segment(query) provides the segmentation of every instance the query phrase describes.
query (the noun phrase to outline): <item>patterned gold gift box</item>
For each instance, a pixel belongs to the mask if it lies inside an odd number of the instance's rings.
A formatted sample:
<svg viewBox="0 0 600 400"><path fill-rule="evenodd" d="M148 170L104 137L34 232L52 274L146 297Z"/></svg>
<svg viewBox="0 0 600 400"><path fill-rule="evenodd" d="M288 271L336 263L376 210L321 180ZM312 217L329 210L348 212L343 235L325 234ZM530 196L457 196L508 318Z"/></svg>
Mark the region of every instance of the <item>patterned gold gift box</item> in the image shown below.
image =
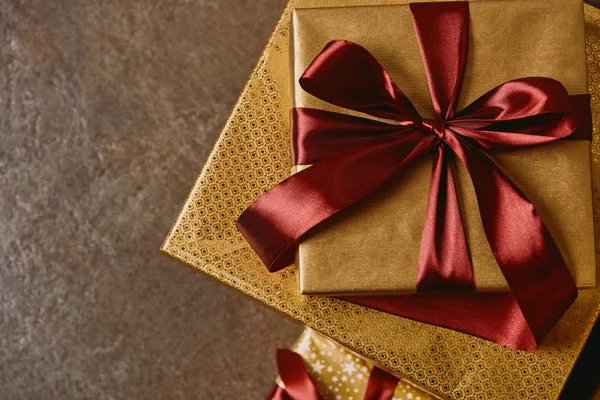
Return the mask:
<svg viewBox="0 0 600 400"><path fill-rule="evenodd" d="M467 335L390 315L330 297L303 296L299 293L296 269L292 267L273 274L269 274L235 228L235 219L255 199L290 174L291 163L288 110L291 106L289 52L291 11L296 7L314 7L400 3L396 0L290 0L244 90L162 248L165 253L231 286L330 337L361 355L382 364L442 397L468 399L557 399L600 311L600 293L596 290L581 291L577 300L535 353L517 351ZM600 165L599 119L600 113L600 11L586 5L586 43L589 88L594 116L594 138L592 144L592 160L594 173ZM600 206L599 186L594 186L594 211L597 216Z"/></svg>
<svg viewBox="0 0 600 400"><path fill-rule="evenodd" d="M301 355L308 373L323 400L358 400L363 399L370 372L376 364L313 330L307 327L291 349ZM441 398L429 392L407 379L401 378L396 387L392 400L435 400ZM276 380L279 386L285 387L280 378Z"/></svg>

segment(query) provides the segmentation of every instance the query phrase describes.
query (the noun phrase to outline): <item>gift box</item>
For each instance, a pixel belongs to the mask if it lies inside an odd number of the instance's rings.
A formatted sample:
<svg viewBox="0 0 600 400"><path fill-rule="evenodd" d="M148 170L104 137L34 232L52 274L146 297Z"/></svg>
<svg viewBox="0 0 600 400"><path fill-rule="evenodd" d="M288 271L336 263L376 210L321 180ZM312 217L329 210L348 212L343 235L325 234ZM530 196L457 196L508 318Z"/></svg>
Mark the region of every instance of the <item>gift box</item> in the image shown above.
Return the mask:
<svg viewBox="0 0 600 400"><path fill-rule="evenodd" d="M382 377L378 380L385 383L381 386L389 386L392 399L434 400L441 398L409 380L379 366L367 359L307 327L292 348L293 352L300 356L303 365L295 364L294 354L278 354L278 369L283 371L277 379L277 383L268 399L282 399L281 393L285 392L286 386L282 379L282 375L295 372L294 376L304 372L308 375L310 389L314 388L322 400L356 400L365 399L365 391L375 392L373 379L369 380L372 374L378 374ZM309 395L304 395L302 399L308 399ZM371 398L379 400L380 396Z"/></svg>
<svg viewBox="0 0 600 400"><path fill-rule="evenodd" d="M289 50L291 13L294 8L306 8L400 3L395 0L295 0L288 4L202 171L162 247L165 253L338 341L350 349L393 370L436 393L449 398L489 398L500 399L523 398L557 398L598 316L600 297L597 290L584 290L562 319L554 328L535 353L516 351L481 339L442 328L415 322L331 297L302 296L298 291L298 275L293 267L273 274L268 272L235 227L235 219L260 195L289 175L291 166L289 110L292 106L290 86ZM600 12L586 5L586 44L589 91L592 95L592 108L594 115L594 137L592 149L592 162L595 170L598 166L597 132L600 103L596 95L600 90L597 61L600 57ZM595 186L593 204L597 215L599 202Z"/></svg>
<svg viewBox="0 0 600 400"><path fill-rule="evenodd" d="M386 183L362 200L339 212L313 229L299 246L296 263L299 269L301 292L305 294L393 294L416 291L417 285L417 269L432 172L433 156L432 152ZM465 77L461 87L456 109L461 110L485 93L506 81L531 76L552 78L561 81L571 95L587 94L583 6L581 1L484 1L470 4L470 36ZM300 87L300 79L313 60L330 41L344 39L357 43L370 51L413 104L420 115L430 119L435 117L425 71L408 5L296 9L292 15L293 77L294 106L354 115L360 114L314 97ZM587 288L596 286L594 233L591 186L590 140L565 140L528 148L489 153L498 166L525 194L538 210L556 242L579 288ZM452 163L477 292L506 291L508 286L488 244L471 179L465 167L460 161Z"/></svg>
<svg viewBox="0 0 600 400"><path fill-rule="evenodd" d="M569 152L592 138L590 95L578 93L570 94L561 82L549 76L527 76L502 82L459 110L463 83L479 81L469 77L469 51L472 41L471 13L495 17L501 10L525 4L525 11L551 23L556 9L543 2L487 2L472 6L466 2L413 3L408 6L346 7L311 11L306 24L322 21L319 26L348 26L360 18L360 26L367 26L361 37L387 21L401 19L401 9L411 15L434 111L432 119L423 116L372 52L349 39L330 40L297 80L304 91L330 104L373 117L367 118L317 108L296 107L291 110L292 134L296 164L313 164L270 189L243 212L235 224L270 272L276 272L293 263L299 241L358 204L386 213L391 209L373 204L371 195L401 176L404 184L412 167L427 156L434 155L415 274L415 289L421 293L442 292L445 296L382 296L390 291L376 287L368 298L356 298L361 291L344 292L347 300L404 317L467 333L518 349L534 351L577 297L577 284L551 232L534 205L487 153L512 154L512 150L538 148L560 140L572 143L554 151L554 157L544 156L549 163L532 168L538 158L526 157L527 171L541 176L535 189L541 192L550 181L549 197L561 197L559 182L579 175L574 167L582 157L581 151ZM384 238L398 239L395 244L402 247L406 241L402 234L405 222L397 222L386 215L375 224L376 216L346 216L351 222L367 220L369 229L351 229L352 241L338 248L337 261L356 255L361 239L368 254L362 276L351 275L345 282L383 276L382 284L390 281L386 272L392 268ZM477 282L462 214L472 212L475 207L464 208L468 184L457 178L453 161L460 161L472 183L485 238L509 289L493 295L473 297ZM544 66L552 64L545 59L560 58L561 49L546 45L554 36L532 37L542 43L527 51ZM563 158L572 160L564 175L544 172L562 163ZM472 53L495 48L504 42L483 40ZM557 19L566 32L581 30L582 24L569 24L569 20ZM500 32L517 31L520 26L517 16L514 25L493 27ZM559 62L542 72L556 75L567 63ZM572 0L566 8L567 14L581 9L582 3ZM568 203L585 201L579 193L560 206L563 213ZM297 10L294 18L297 22L306 10ZM307 42L317 36L310 27ZM513 50L519 42L507 36ZM336 265L319 265L332 271ZM339 15L349 17L336 24ZM493 26L494 17L484 21ZM505 72L519 67L502 67ZM520 9L516 15L528 14Z"/></svg>

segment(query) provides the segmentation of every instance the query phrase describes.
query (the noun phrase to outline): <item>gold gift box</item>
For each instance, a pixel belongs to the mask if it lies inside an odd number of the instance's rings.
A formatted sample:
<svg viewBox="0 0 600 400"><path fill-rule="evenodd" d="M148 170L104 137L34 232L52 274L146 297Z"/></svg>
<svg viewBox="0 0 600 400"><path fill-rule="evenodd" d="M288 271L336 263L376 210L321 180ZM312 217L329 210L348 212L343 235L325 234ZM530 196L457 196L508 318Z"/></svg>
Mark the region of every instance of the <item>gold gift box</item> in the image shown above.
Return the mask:
<svg viewBox="0 0 600 400"><path fill-rule="evenodd" d="M350 399L363 399L370 373L376 364L372 361L367 359L309 328L306 328L291 349L302 356L308 374L323 400ZM405 378L400 378L392 399L435 400L444 400L439 397ZM285 389L285 386L279 377L276 383Z"/></svg>
<svg viewBox="0 0 600 400"><path fill-rule="evenodd" d="M442 397L468 399L557 399L600 312L600 293L596 289L581 291L577 300L534 353L513 350L472 336L390 315L332 297L303 296L299 293L296 269L292 267L270 274L235 228L235 221L242 211L265 191L289 175L291 166L289 109L291 105L289 54L291 12L295 8L369 5L408 2L396 0L290 0L258 62L162 247L163 252L267 305L331 338L357 353L393 370ZM600 99L597 95L600 91L600 10L585 5L588 82L594 116L594 139L592 143L592 161L595 172L600 166ZM600 215L600 199L596 182L593 201L595 215Z"/></svg>
<svg viewBox="0 0 600 400"><path fill-rule="evenodd" d="M305 294L350 295L392 294L415 291L419 250L430 183L433 156L421 160L404 173L359 202L321 224L300 244L296 263L299 268L301 292ZM457 106L460 110L494 87L509 80L532 76L550 77L562 82L570 94L587 94L587 76L585 56L583 3L579 0L532 0L528 1L497 1L475 2L470 5L470 37L467 67ZM434 118L426 76L408 4L383 6L298 9L292 15L293 85L295 106L324 109L343 113L360 114L329 104L310 95L301 89L298 79L330 40L345 39L358 43L373 53L401 89L411 100L420 114L426 118ZM496 163L521 189L537 208L552 234L579 288L590 288L596 286L594 231L591 186L591 142L584 140L567 140L519 150L490 153ZM508 286L488 244L479 213L476 196L469 175L461 162L453 166L477 290L483 292L508 290Z"/></svg>

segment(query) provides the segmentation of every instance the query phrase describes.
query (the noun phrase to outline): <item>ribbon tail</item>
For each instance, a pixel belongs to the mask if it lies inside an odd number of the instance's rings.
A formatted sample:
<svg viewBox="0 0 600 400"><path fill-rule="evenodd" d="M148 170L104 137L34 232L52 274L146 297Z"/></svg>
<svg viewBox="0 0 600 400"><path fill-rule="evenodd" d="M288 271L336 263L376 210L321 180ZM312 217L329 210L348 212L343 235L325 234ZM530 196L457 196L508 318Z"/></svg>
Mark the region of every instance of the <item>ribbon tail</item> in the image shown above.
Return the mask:
<svg viewBox="0 0 600 400"><path fill-rule="evenodd" d="M297 245L301 239L309 230L332 215L368 195L390 178L433 147L433 139L422 135L419 131L399 132L398 141L374 145L326 159L288 178L267 192L244 211L237 221L238 229L271 272L276 271L293 264Z"/></svg>
<svg viewBox="0 0 600 400"><path fill-rule="evenodd" d="M577 288L570 272L548 229L543 222L538 212L522 193L485 154L451 134L448 143L466 167L471 177L476 193L485 232L492 251L504 275L529 329L538 344L562 316L577 297Z"/></svg>
<svg viewBox="0 0 600 400"><path fill-rule="evenodd" d="M454 290L459 291L472 291L475 287L474 275L466 239L452 171L449 161L451 154L445 145L438 147L433 166L432 176L417 267L417 292Z"/></svg>
<svg viewBox="0 0 600 400"><path fill-rule="evenodd" d="M532 351L536 349L536 343L518 306L514 299L512 293L488 294L477 294L447 293L442 297L435 295L419 294L411 296L400 296L346 297L342 299L361 305L395 315L461 332L513 348L518 349Z"/></svg>
<svg viewBox="0 0 600 400"><path fill-rule="evenodd" d="M577 296L576 285L552 237L534 207L525 197L484 154L452 135L446 135L447 143L466 166L471 176L476 192L485 232L495 257L511 289L510 293L481 295L477 294L447 293L441 301L439 296L426 295L363 297L344 297L349 301L396 315L448 328L476 336L517 349L533 351L570 306Z"/></svg>

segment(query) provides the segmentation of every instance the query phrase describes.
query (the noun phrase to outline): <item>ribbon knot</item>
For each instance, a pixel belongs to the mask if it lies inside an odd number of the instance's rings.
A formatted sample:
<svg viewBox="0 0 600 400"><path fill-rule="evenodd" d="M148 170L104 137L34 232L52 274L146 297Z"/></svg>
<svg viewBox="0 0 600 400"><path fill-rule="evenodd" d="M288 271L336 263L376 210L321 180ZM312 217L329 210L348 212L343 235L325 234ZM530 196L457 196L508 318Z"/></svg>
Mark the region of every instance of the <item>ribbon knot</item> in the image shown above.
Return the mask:
<svg viewBox="0 0 600 400"><path fill-rule="evenodd" d="M357 44L343 40L331 41L313 61L299 80L302 89L323 101L381 119L396 120L397 124L309 108L292 108L292 139L296 164L312 165L275 186L252 204L238 219L237 227L271 272L293 264L297 245L310 230L333 215L367 196L421 157L433 157L433 166L416 274L417 291L474 291L475 280L453 176L452 160L461 161L472 180L487 241L511 291L505 296L480 296L475 300L467 294L440 297L410 296L348 298L354 302L422 321L466 332L517 348L533 350L578 296L575 283L555 242L534 206L484 152L538 145L569 137L578 124L571 110L589 107L589 95L570 96L561 83L550 78L532 77L517 79L500 84L460 111L455 109L466 66L469 35L469 2L411 3L410 8L422 56L435 115L435 119L423 119L410 101L371 53Z"/></svg>
<svg viewBox="0 0 600 400"><path fill-rule="evenodd" d="M444 142L445 136L446 134L445 121L423 118L421 122L421 128L425 131L433 135L438 138L440 142Z"/></svg>

